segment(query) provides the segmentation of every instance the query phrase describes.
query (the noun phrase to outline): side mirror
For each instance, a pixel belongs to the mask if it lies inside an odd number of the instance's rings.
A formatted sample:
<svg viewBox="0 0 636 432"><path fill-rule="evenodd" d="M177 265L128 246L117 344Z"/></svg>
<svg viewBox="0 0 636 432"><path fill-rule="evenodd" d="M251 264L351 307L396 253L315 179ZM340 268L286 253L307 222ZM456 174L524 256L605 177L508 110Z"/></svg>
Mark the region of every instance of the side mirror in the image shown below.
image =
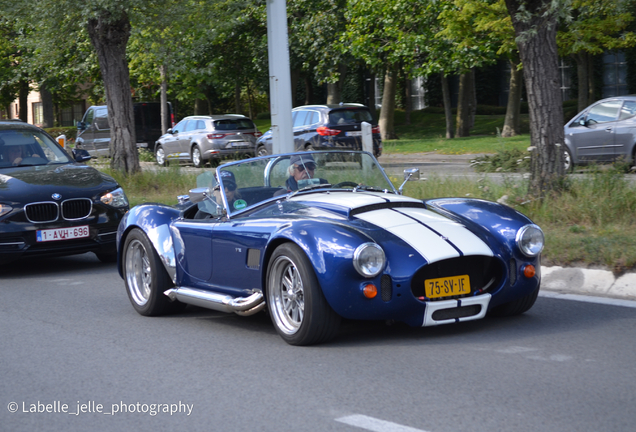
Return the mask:
<svg viewBox="0 0 636 432"><path fill-rule="evenodd" d="M173 134L177 132L178 131L173 131L173 129L172 128L168 128L166 133L169 134Z"/></svg>
<svg viewBox="0 0 636 432"><path fill-rule="evenodd" d="M76 162L84 162L91 159L92 157L87 150L83 149L78 149L76 148L72 150L73 157Z"/></svg>
<svg viewBox="0 0 636 432"><path fill-rule="evenodd" d="M404 175L404 181L400 186L398 190L399 194L402 195L403 188L406 183L406 182L413 181L419 181L420 179L420 172L419 168L411 168L409 169L405 169L403 173Z"/></svg>
<svg viewBox="0 0 636 432"><path fill-rule="evenodd" d="M583 126L587 126L587 122L585 118L581 118L579 121L579 125Z"/></svg>
<svg viewBox="0 0 636 432"><path fill-rule="evenodd" d="M211 192L210 188L204 187L197 187L199 188L190 189L189 194L190 201L194 203L198 203L203 201L211 195Z"/></svg>
<svg viewBox="0 0 636 432"><path fill-rule="evenodd" d="M79 131L83 131L83 130L87 129L87 125L83 122L82 121L78 121L77 124L77 128Z"/></svg>

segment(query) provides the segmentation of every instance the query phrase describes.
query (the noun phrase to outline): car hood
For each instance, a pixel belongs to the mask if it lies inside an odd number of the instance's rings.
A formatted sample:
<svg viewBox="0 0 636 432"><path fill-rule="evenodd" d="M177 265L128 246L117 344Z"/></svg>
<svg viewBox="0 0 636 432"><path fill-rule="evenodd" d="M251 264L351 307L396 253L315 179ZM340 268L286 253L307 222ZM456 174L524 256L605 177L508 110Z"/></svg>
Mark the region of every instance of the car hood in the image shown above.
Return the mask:
<svg viewBox="0 0 636 432"><path fill-rule="evenodd" d="M413 198L390 194L363 192L333 192L293 196L289 200L313 207L345 215L352 219L358 219L383 229L400 238L418 252L429 262L462 256L477 255L493 256L493 252L487 244L465 226L427 209L423 202Z"/></svg>
<svg viewBox="0 0 636 432"><path fill-rule="evenodd" d="M0 200L7 202L31 202L43 200L50 200L52 194L61 194L62 200L75 197L92 197L107 190L112 190L118 187L117 182L111 177L85 165L75 164L64 164L62 165L53 165L18 167L0 169Z"/></svg>

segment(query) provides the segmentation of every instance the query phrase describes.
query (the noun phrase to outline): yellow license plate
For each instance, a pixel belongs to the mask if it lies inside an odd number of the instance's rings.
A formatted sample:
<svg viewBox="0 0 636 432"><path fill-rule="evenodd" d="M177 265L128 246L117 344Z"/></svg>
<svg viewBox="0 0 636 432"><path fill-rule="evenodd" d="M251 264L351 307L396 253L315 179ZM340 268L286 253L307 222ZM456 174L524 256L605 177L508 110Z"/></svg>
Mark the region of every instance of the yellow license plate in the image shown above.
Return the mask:
<svg viewBox="0 0 636 432"><path fill-rule="evenodd" d="M436 298L461 295L470 293L470 284L468 275L459 275L461 276L456 276L424 280L425 285L426 297L431 298Z"/></svg>

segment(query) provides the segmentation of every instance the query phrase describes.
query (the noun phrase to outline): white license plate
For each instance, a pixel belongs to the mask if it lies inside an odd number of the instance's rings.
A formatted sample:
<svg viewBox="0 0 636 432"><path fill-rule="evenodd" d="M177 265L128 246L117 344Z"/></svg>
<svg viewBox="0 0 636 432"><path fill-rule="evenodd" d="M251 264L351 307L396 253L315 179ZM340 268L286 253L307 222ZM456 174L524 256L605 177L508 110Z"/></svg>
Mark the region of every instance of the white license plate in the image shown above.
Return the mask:
<svg viewBox="0 0 636 432"><path fill-rule="evenodd" d="M233 147L245 147L249 146L249 143L247 142L242 141L240 142L232 142L231 145Z"/></svg>
<svg viewBox="0 0 636 432"><path fill-rule="evenodd" d="M89 237L89 226L79 226L77 227L73 227L56 229L40 230L36 231L37 238L37 242L59 241L64 240L69 240L73 239Z"/></svg>
<svg viewBox="0 0 636 432"><path fill-rule="evenodd" d="M362 136L362 132L360 131L354 131L350 132L345 132L345 135L349 137L355 137Z"/></svg>

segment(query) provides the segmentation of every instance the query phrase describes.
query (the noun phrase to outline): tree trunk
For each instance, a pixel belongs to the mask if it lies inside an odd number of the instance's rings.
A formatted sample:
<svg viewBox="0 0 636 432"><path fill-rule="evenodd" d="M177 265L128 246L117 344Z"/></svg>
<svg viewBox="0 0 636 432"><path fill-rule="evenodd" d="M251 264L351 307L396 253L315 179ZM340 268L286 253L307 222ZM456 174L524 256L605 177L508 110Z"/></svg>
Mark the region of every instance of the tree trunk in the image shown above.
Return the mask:
<svg viewBox="0 0 636 432"><path fill-rule="evenodd" d="M450 139L454 138L454 132L452 111L450 89L449 91L448 77L442 73L440 74L442 89L444 110L445 114L446 126L446 138Z"/></svg>
<svg viewBox="0 0 636 432"><path fill-rule="evenodd" d="M474 93L473 76L472 71L460 74L459 94L458 99L457 115L456 136L459 137L466 137L470 136L471 118L473 112L474 98Z"/></svg>
<svg viewBox="0 0 636 432"><path fill-rule="evenodd" d="M389 140L398 138L394 130L395 97L396 95L396 72L390 69L386 71L384 81L384 87L382 99L382 107L380 113L379 124L382 140Z"/></svg>
<svg viewBox="0 0 636 432"><path fill-rule="evenodd" d="M209 109L209 102L206 100L198 98L196 98L194 102L194 115L207 115L211 113Z"/></svg>
<svg viewBox="0 0 636 432"><path fill-rule="evenodd" d="M340 63L339 68L339 80L335 83L327 83L327 104L338 104L345 101L342 100L342 89L345 77L347 70L346 65Z"/></svg>
<svg viewBox="0 0 636 432"><path fill-rule="evenodd" d="M538 0L505 0L517 38L517 44L524 69L524 76L529 105L531 141L531 175L529 189L530 194L537 197L543 197L552 191L557 191L561 187L564 174L563 155L564 140L562 99L561 95L556 38L557 28L557 13L546 13L544 1ZM525 10L525 14L518 14L522 4Z"/></svg>
<svg viewBox="0 0 636 432"><path fill-rule="evenodd" d="M297 104L296 99L297 84L300 77L300 70L298 69L291 69L290 72L291 87L292 107L294 107L298 106L298 102Z"/></svg>
<svg viewBox="0 0 636 432"><path fill-rule="evenodd" d="M26 123L28 120L28 97L30 89L29 88L29 83L25 80L21 80L19 83L19 119Z"/></svg>
<svg viewBox="0 0 636 432"><path fill-rule="evenodd" d="M377 117L376 103L375 100L376 99L375 86L376 75L372 73L368 79L367 77L368 87L368 106L371 113L374 119L378 118Z"/></svg>
<svg viewBox="0 0 636 432"><path fill-rule="evenodd" d="M522 76L523 72L518 68L520 62L509 59L511 71L509 87L509 92L506 112L504 124L502 132L502 137L512 137L520 134L520 112L522 88Z"/></svg>
<svg viewBox="0 0 636 432"><path fill-rule="evenodd" d="M586 106L591 104L596 101L594 77L594 70L595 72L594 63L594 56L588 53L587 58L587 66L588 70L587 75L588 98Z"/></svg>
<svg viewBox="0 0 636 432"><path fill-rule="evenodd" d="M167 129L172 127L169 116L167 96L167 75L166 68L165 64L159 65L160 78L161 82L160 87L160 108L161 122L162 134L167 133ZM152 143L153 149L154 147L154 143Z"/></svg>
<svg viewBox="0 0 636 432"><path fill-rule="evenodd" d="M410 126L411 122L411 113L412 109L411 108L412 92L411 86L412 82L410 78L406 78L405 81L405 124Z"/></svg>
<svg viewBox="0 0 636 432"><path fill-rule="evenodd" d="M305 75L304 79L305 89L305 105L309 105L313 103L313 87L312 83L311 78L309 75Z"/></svg>
<svg viewBox="0 0 636 432"><path fill-rule="evenodd" d="M48 89L45 83L40 85L40 93L42 104L43 119L42 128L50 128L54 127L54 120L55 118L54 113L53 98L51 93Z"/></svg>
<svg viewBox="0 0 636 432"><path fill-rule="evenodd" d="M579 112L586 108L589 105L588 100L588 63L589 57L587 53L582 52L573 56L576 62L577 66L578 88L578 110Z"/></svg>
<svg viewBox="0 0 636 432"><path fill-rule="evenodd" d="M87 24L87 30L92 44L96 51L104 84L111 132L110 150L111 154L111 167L130 174L140 171L139 159L137 150L134 123L134 116L129 73L126 57L126 45L130 35L131 27L127 14L123 12L118 16L113 16L110 12L103 10L97 18L90 19Z"/></svg>
<svg viewBox="0 0 636 432"><path fill-rule="evenodd" d="M238 78L235 83L235 113L237 114L241 114L242 110L241 97L241 86L240 81Z"/></svg>

